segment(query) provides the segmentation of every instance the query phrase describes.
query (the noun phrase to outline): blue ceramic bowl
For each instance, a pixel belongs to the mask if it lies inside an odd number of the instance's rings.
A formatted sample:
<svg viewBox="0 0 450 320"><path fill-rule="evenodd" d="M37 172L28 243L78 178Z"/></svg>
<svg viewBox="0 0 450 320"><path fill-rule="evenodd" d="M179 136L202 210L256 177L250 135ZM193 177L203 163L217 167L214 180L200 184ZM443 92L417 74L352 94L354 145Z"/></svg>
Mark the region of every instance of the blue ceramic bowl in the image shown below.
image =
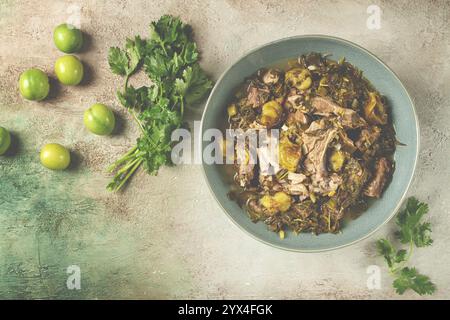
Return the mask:
<svg viewBox="0 0 450 320"><path fill-rule="evenodd" d="M276 233L269 231L263 222L252 223L244 210L228 198L227 194L230 189L229 177L224 176L222 165L208 165L204 163L203 167L207 182L214 196L225 212L236 225L258 240L278 248L302 252L315 252L336 249L355 243L369 236L392 218L402 203L413 176L418 154L419 132L418 124L412 100L399 79L385 64L374 55L360 46L345 40L327 36L313 35L287 38L272 42L253 50L242 57L225 71L217 82L210 95L202 119L202 133L209 128L223 128L227 117L226 107L236 87L260 68L274 65L310 52L328 53L332 54L331 58L337 60L342 57L361 70L365 76L386 98L392 110L393 121L398 139L406 146L398 146L394 156L396 167L392 180L380 199L373 201L369 208L357 218L346 222L339 234L324 234L316 235L303 233L298 235L288 232L282 241ZM202 144L203 148L210 143L205 140Z"/></svg>

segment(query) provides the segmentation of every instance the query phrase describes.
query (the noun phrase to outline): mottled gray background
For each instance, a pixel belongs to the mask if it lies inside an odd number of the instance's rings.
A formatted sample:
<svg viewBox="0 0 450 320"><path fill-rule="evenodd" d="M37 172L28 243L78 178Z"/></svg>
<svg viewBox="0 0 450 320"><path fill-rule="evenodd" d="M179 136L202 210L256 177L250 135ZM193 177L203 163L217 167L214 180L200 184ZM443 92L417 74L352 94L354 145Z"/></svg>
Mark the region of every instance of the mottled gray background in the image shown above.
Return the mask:
<svg viewBox="0 0 450 320"><path fill-rule="evenodd" d="M103 169L132 145L138 133L131 120L115 100L115 90L123 82L109 71L106 57L109 46L122 45L127 36L147 35L149 22L166 13L178 15L193 27L202 56L202 66L215 80L234 61L250 49L276 39L301 34L327 34L351 40L374 52L398 74L415 101L421 128L421 148L417 171L409 194L429 203L435 242L432 247L415 251L411 263L430 276L438 287L436 298L450 298L449 196L450 120L450 62L449 1L133 1L22 1L2 0L0 4L0 125L12 130L20 146L18 153L0 160L0 298L281 298L366 299L397 298L382 260L375 255L374 240L391 233L394 226L392 221L372 237L352 246L337 251L317 254L302 254L282 251L265 245L249 237L231 223L210 195L199 166L183 166L162 169L157 177L151 177L142 172L136 175L130 187L123 194L109 194L103 189L110 178ZM81 87L59 87L51 98L42 103L24 102L17 92L17 76L26 68L37 66L51 74L55 59L62 54L53 47L52 29L72 14L74 8L80 8L81 28L88 36L88 45L80 56L88 70L89 77ZM116 110L120 126L119 133L111 137L95 137L84 129L81 118L85 108L96 101L106 103ZM45 142L60 142L69 147L78 161L76 167L69 172L55 173L43 170L38 163L37 152ZM76 292L67 290L65 284L67 265L79 264L82 274L82 289ZM367 267L374 264L382 268L382 290L367 290ZM380 31L366 28L367 6L377 4L382 10ZM190 120L201 119L201 109L188 111ZM415 293L407 293L404 298L419 298Z"/></svg>

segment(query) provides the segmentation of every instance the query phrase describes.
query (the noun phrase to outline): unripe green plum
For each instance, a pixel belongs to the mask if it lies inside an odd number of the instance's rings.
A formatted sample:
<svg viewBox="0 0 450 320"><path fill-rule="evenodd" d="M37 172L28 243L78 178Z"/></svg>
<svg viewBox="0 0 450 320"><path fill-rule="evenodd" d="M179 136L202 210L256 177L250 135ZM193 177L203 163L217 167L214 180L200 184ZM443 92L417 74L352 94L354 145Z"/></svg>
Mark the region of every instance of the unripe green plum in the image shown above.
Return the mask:
<svg viewBox="0 0 450 320"><path fill-rule="evenodd" d="M53 170L64 170L69 166L70 162L70 152L63 146L59 144L55 143L50 143L41 148L40 155L40 160L42 165L47 168Z"/></svg>
<svg viewBox="0 0 450 320"><path fill-rule="evenodd" d="M107 135L111 134L114 129L115 125L115 117L113 112L106 106L100 103L96 103L86 110L84 114L84 123L88 130L95 134L100 135Z"/></svg>
<svg viewBox="0 0 450 320"><path fill-rule="evenodd" d="M74 26L69 24L63 23L65 24L61 24L54 29L53 37L56 47L61 51L65 53L74 53L80 50L83 44L83 39L82 32Z"/></svg>
<svg viewBox="0 0 450 320"><path fill-rule="evenodd" d="M78 85L83 78L84 70L83 65L80 60L76 57L72 55L66 55L58 58L55 64L55 72L58 79L62 84L69 85Z"/></svg>
<svg viewBox="0 0 450 320"><path fill-rule="evenodd" d="M47 97L50 88L48 76L42 71L38 69L32 68L27 70L20 75L19 82L19 89L21 94L25 99L37 101L42 100Z"/></svg>

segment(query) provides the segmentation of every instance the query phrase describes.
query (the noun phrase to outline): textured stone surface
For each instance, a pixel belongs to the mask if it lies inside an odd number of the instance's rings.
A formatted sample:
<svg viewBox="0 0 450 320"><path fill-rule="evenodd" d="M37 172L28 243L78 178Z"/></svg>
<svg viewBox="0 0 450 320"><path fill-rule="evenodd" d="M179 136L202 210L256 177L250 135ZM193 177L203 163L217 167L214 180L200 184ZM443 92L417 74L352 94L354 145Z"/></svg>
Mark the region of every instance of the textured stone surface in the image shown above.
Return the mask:
<svg viewBox="0 0 450 320"><path fill-rule="evenodd" d="M449 1L376 1L382 10L380 31L366 28L367 8L372 1L219 1L22 1L2 0L0 6L0 124L12 131L15 143L13 153L0 159L0 298L347 298L396 298L382 261L375 254L373 243L376 238L391 233L393 222L384 227L374 236L353 246L333 252L317 254L299 254L271 248L250 238L231 223L210 195L199 166L163 168L156 178L140 172L123 194L108 194L104 188L109 178L103 169L133 143L138 131L115 99L115 91L122 81L110 73L106 59L109 46L121 45L126 37L137 34L146 35L149 22L166 13L177 15L193 26L199 46L203 53L202 65L215 80L231 63L248 50L272 40L299 34L328 34L352 40L378 55L398 74L415 100L421 127L421 148L417 171L410 193L430 204L435 243L431 248L416 251L412 262L438 284L437 298L450 298L449 196L450 116L450 64L448 60L450 52ZM81 28L88 35L87 48L79 55L87 67L89 75L81 87L56 87L50 99L40 103L22 101L18 93L17 80L21 71L36 65L51 74L54 62L60 54L52 43L52 29L72 15L80 8ZM119 131L112 137L98 137L88 133L82 125L82 111L94 102L102 102L113 107L119 119ZM53 173L43 169L38 162L37 151L46 142L58 142L70 147L75 157L75 163L68 172ZM81 271L81 291L71 291L66 288L66 267L79 264ZM380 290L368 290L366 268L374 264L382 266L382 286ZM200 119L200 110L190 110L189 119ZM404 298L418 298L414 293L407 293Z"/></svg>

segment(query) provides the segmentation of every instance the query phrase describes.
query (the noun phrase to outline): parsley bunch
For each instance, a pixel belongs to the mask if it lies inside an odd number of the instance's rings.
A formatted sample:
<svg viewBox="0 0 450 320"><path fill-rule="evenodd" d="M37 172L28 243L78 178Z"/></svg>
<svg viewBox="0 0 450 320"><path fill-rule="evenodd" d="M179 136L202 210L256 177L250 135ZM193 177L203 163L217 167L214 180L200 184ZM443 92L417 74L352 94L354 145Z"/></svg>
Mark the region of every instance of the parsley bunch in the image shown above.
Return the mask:
<svg viewBox="0 0 450 320"><path fill-rule="evenodd" d="M409 250L401 249L397 250L389 240L385 239L381 239L377 241L377 247L379 254L383 256L389 268L390 273L394 277L393 286L398 294L403 294L406 290L411 289L421 295L434 293L436 289L435 285L428 276L420 274L416 269L404 266L412 254L414 247L425 247L431 245L433 241L430 236L431 230L431 226L429 222L421 222L422 217L428 212L428 205L418 201L415 197L410 197L407 202L406 208L399 213L395 222L400 229L395 233L402 244L409 244Z"/></svg>
<svg viewBox="0 0 450 320"><path fill-rule="evenodd" d="M156 22L152 22L150 26L150 36L146 41L137 36L133 39L127 39L124 49L115 47L109 48L108 61L112 72L126 78L123 89L118 91L117 95L120 102L132 115L141 130L141 135L137 140L137 145L119 159L108 168L108 172L117 172L106 188L111 191L118 191L133 174L141 164L149 174L156 175L160 166L171 164L170 154L172 146L171 135L173 130L182 127L185 106L194 104L204 97L213 85L198 64L199 54L196 44L193 40L191 28L175 17L164 15ZM151 81L151 85L136 88L128 84L130 77L142 66Z"/></svg>

